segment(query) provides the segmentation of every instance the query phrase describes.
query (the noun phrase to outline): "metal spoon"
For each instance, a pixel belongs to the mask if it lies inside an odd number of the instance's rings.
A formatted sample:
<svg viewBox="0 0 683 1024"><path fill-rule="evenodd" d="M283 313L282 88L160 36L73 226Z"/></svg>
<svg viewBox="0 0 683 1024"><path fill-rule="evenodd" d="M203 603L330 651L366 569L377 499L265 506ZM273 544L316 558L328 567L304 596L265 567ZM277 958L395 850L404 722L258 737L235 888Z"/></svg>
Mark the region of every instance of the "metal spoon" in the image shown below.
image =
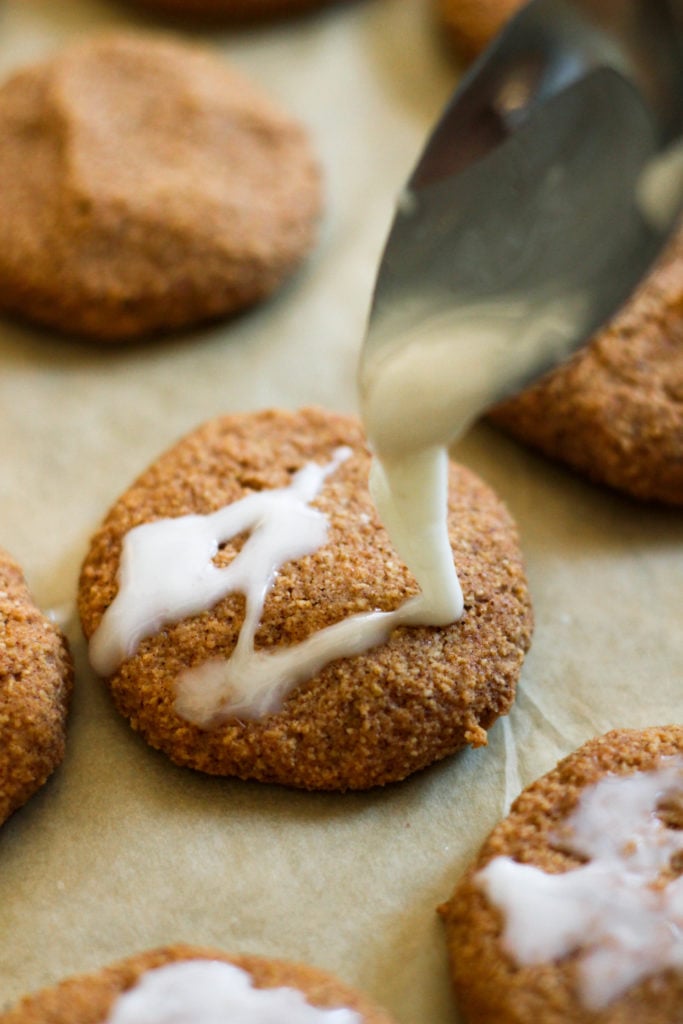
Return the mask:
<svg viewBox="0 0 683 1024"><path fill-rule="evenodd" d="M650 267L673 229L683 198L683 28L680 0L532 0L512 21L465 78L434 129L401 197L378 273L360 365L361 405L384 376L385 390L394 388L385 371L409 345L427 360L438 360L448 339L450 365L479 376L465 420L524 386L573 352L614 313ZM450 392L444 383L438 400L446 407ZM423 398L414 407L415 419L425 415ZM415 429L406 406L406 437ZM373 408L373 424L381 421L382 409ZM433 375L424 378L424 388L432 387ZM410 395L410 380L403 380L403 390ZM424 329L427 322L438 325L438 331Z"/></svg>

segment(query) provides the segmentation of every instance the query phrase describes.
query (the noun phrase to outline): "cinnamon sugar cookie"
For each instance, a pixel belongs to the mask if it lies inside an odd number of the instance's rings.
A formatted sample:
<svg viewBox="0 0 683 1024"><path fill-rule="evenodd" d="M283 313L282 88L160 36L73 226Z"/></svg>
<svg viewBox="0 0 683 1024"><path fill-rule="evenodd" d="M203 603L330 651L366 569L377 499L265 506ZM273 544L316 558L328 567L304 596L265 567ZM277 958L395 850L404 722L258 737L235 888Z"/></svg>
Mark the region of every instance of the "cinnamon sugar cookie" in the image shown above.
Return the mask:
<svg viewBox="0 0 683 1024"><path fill-rule="evenodd" d="M490 418L514 436L590 477L640 499L683 506L683 233L681 229L654 271L613 321L570 360L530 388L497 408Z"/></svg>
<svg viewBox="0 0 683 1024"><path fill-rule="evenodd" d="M503 27L507 20L523 6L524 0L437 0L438 16L446 29L459 55L468 62L472 60L490 43L492 39Z"/></svg>
<svg viewBox="0 0 683 1024"><path fill-rule="evenodd" d="M315 789L359 789L398 780L465 746L485 744L488 726L509 709L531 631L531 613L515 528L504 506L484 484L463 467L452 465L449 517L452 546L465 597L464 619L446 628L404 627L395 618L418 587L391 547L366 488L370 458L357 420L310 408L296 413L273 411L224 417L207 423L158 460L115 505L94 538L80 577L79 609L95 666L107 680L117 708L146 739L177 763L207 772ZM267 591L266 578L273 582L261 609L258 595ZM160 527L129 530L162 519ZM250 591L246 623L244 590Z"/></svg>
<svg viewBox="0 0 683 1024"><path fill-rule="evenodd" d="M92 973L67 979L60 984L28 996L0 1017L2 1024L103 1024L140 1020L143 1004L148 1015L144 1019L164 1024L170 1020L237 1019L229 1016L233 991L235 995L232 1013L238 1012L240 1021L283 1020L308 1024L392 1024L388 1014L326 972L307 966L248 955L231 956L214 949L178 944L136 955ZM162 1008L164 995L172 993L174 1016ZM267 1017L258 1011L265 1004L268 1013ZM187 1010L184 1017L178 1008Z"/></svg>
<svg viewBox="0 0 683 1024"><path fill-rule="evenodd" d="M449 902L440 909L445 920L455 989L464 1020L475 1024L632 1024L670 1024L683 1018L681 867L683 860L683 727L615 731L589 742L522 793L503 822L495 828Z"/></svg>
<svg viewBox="0 0 683 1024"><path fill-rule="evenodd" d="M248 81L211 52L168 38L120 33L76 43L50 59L15 73L0 89L0 238L0 308L53 328L112 342L189 326L228 315L267 296L294 270L312 246L321 202L319 172L305 130Z"/></svg>
<svg viewBox="0 0 683 1024"><path fill-rule="evenodd" d="M67 709L72 686L72 666L66 643L60 632L34 605L20 568L8 554L0 549L0 824L21 806L41 787L63 758Z"/></svg>

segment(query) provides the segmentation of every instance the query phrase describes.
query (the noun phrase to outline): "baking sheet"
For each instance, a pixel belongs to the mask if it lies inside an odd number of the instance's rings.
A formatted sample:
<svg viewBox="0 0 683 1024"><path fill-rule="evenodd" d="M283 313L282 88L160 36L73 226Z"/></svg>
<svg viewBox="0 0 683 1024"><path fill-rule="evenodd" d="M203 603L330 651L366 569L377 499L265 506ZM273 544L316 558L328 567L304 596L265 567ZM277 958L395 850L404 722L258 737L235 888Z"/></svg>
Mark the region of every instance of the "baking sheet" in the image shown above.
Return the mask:
<svg viewBox="0 0 683 1024"><path fill-rule="evenodd" d="M174 767L130 732L89 670L73 606L77 577L90 535L113 500L156 455L197 424L224 411L318 403L340 411L356 411L355 370L372 277L394 200L434 116L452 88L457 71L440 48L427 0L358 0L295 21L240 31L189 31L261 81L309 126L325 170L327 207L318 248L305 268L270 303L228 324L138 347L103 349L0 321L0 541L23 565L38 602L64 623L78 666L66 762L46 787L0 829L0 1008L30 990L153 945L181 940L306 961L333 971L383 1004L401 1024L445 1024L457 1019L449 990L443 935L434 907L448 896L466 862L520 789L584 740L613 726L642 726L681 720L683 518L678 512L642 506L583 481L480 424L455 450L507 500L521 531L537 623L514 711L492 729L488 748L463 753L401 784L364 794L320 795L204 777ZM0 8L0 70L2 74L84 32L112 26L167 27L111 0L6 0Z"/></svg>

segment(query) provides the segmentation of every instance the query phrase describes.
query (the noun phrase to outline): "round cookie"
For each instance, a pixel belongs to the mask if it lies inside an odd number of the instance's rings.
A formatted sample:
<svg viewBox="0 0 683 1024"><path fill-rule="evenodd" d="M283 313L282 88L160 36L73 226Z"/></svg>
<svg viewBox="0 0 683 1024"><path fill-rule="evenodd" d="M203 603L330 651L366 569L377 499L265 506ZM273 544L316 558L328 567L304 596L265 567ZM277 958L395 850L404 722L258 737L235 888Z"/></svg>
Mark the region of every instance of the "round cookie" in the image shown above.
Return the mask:
<svg viewBox="0 0 683 1024"><path fill-rule="evenodd" d="M494 829L450 900L439 909L445 921L454 988L463 1020L479 1024L616 1024L668 1024L683 1017L683 975L661 969L623 988L600 1006L586 995L585 949L574 950L554 960L545 957L550 939L543 937L544 962L524 963L503 949L505 916L491 901L500 898L500 890L487 889L479 872L500 857L512 858L519 898L534 906L523 889L522 873L533 865L549 879L584 868L600 856L588 846L585 837L571 845L573 824L567 832L569 815L576 815L580 800L585 802L589 787L662 768L671 756L683 757L683 726L670 726L640 730L616 730L585 744L525 790L513 804L509 816ZM596 817L601 846L616 833L608 814L622 814L624 800L611 788ZM682 767L677 762L677 795L665 800L659 790L659 812L665 824L676 832L682 825L680 795ZM553 923L565 912L544 883L546 896L536 907L539 915L545 912ZM579 924L575 925L574 940L585 944L595 934ZM681 871L678 854L662 877L670 882ZM633 840L620 847L629 857L639 848ZM531 929L541 934L547 921L537 916ZM599 877L600 890L608 892L610 874ZM636 917L637 927L645 935L647 921ZM630 792L626 801L629 806L637 799ZM633 874L627 888L633 890ZM587 897L597 904L599 896ZM600 917L610 912L600 908Z"/></svg>
<svg viewBox="0 0 683 1024"><path fill-rule="evenodd" d="M320 173L305 130L258 89L211 52L165 37L114 33L78 42L48 60L18 71L0 89L0 161L4 178L0 194L0 308L43 325L105 341L118 341L186 327L231 314L267 296L295 269L313 245L321 203Z"/></svg>
<svg viewBox="0 0 683 1024"><path fill-rule="evenodd" d="M611 486L641 500L683 505L683 232L681 228L653 272L619 314L565 365L561 366L527 390L496 408L490 418L513 436L537 448L546 455L562 461L597 482Z"/></svg>
<svg viewBox="0 0 683 1024"><path fill-rule="evenodd" d="M299 990L311 1006L325 1009L346 1008L358 1014L360 1024L393 1024L388 1015L365 998L325 972L307 966L246 955L230 956L216 949L177 944L136 955L92 973L67 979L60 984L25 997L20 1003L2 1015L3 1024L84 1024L102 1024L107 1020L117 998L132 988L146 972L176 963L199 960L217 961L233 965L250 974L254 989L264 989L285 987Z"/></svg>
<svg viewBox="0 0 683 1024"><path fill-rule="evenodd" d="M129 0L132 4L166 13L192 18L208 18L229 21L254 21L266 18L276 18L294 16L315 8L341 2L341 0Z"/></svg>
<svg viewBox="0 0 683 1024"><path fill-rule="evenodd" d="M7 553L0 549L0 824L4 821L42 786L64 756L66 719L73 674L71 661L66 642L58 629L36 608L19 567Z"/></svg>
<svg viewBox="0 0 683 1024"><path fill-rule="evenodd" d="M444 26L458 54L469 63L490 43L492 39L503 27L507 20L523 6L525 0L437 0L438 17Z"/></svg>
<svg viewBox="0 0 683 1024"><path fill-rule="evenodd" d="M147 637L107 680L115 705L152 746L162 749L174 762L211 773L324 790L360 789L399 780L468 744L484 745L488 727L510 707L531 631L531 610L514 524L498 498L467 469L452 465L449 512L450 536L466 602L463 620L446 628L395 628L388 641L361 654L336 659L290 692L281 709L260 719L231 720L205 730L180 717L174 708L176 681L183 670L232 653L245 614L242 595L227 595L211 609ZM116 503L92 541L80 578L79 607L85 635L90 639L115 596L123 536L134 526L165 517L210 513L249 494L290 485L293 474L309 463L326 464L338 446L350 446L352 454L336 469L312 504L330 520L327 543L311 554L282 566L268 595L256 638L258 650L280 651L353 614L395 609L418 591L415 582L396 557L366 489L370 459L358 420L315 409L296 412L272 411L222 417L206 424L159 459ZM217 564L228 565L239 548L240 538L220 549Z"/></svg>

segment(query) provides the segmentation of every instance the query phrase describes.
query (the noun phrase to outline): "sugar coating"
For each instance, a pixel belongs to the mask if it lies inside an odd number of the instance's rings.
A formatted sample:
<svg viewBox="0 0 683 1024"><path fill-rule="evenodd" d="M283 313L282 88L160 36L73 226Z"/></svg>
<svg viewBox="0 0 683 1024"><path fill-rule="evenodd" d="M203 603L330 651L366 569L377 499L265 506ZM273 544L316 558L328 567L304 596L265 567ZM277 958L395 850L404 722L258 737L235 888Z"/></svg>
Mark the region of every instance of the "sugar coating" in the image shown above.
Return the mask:
<svg viewBox="0 0 683 1024"><path fill-rule="evenodd" d="M63 331L74 332L103 341L117 341L184 327L229 314L269 295L297 266L313 244L321 202L320 174L305 129L255 86L211 51L161 36L119 32L77 41L50 58L15 73L0 88L0 161L4 177L0 194L0 308Z"/></svg>
<svg viewBox="0 0 683 1024"><path fill-rule="evenodd" d="M327 973L312 967L268 958L244 955L229 955L214 948L176 944L144 952L85 975L69 978L57 985L25 997L22 1001L2 1015L2 1024L85 1024L104 1024L119 996L129 991L147 974L170 965L200 960L229 964L247 974L256 989L290 988L299 991L310 1006L328 1012L323 1021L336 1024L334 1011L345 1008L347 1020L339 1018L339 1024L350 1024L348 1017L356 1024L394 1024L389 1015L366 998Z"/></svg>
<svg viewBox="0 0 683 1024"><path fill-rule="evenodd" d="M72 665L66 642L60 631L35 606L19 566L6 552L0 550L0 823L32 796L64 758L66 718L73 677Z"/></svg>
<svg viewBox="0 0 683 1024"><path fill-rule="evenodd" d="M258 721L232 721L205 731L179 718L174 709L175 682L182 671L232 651L245 613L241 596L229 595L211 610L167 628L142 642L137 651L107 682L117 707L152 745L162 749L175 761L204 771L316 789L364 788L399 779L468 744L481 745L492 722L509 709L531 630L531 612L515 527L503 505L472 473L453 465L449 516L454 555L463 582L466 610L461 622L443 629L424 627L395 629L387 643L367 653L335 661L289 695L281 711ZM395 554L378 519L367 488L370 459L358 421L311 408L294 413L272 411L212 420L157 461L116 504L92 542L81 576L79 606L85 634L90 637L116 592L116 577L123 536L132 526L161 517L211 512L257 489L283 487L306 462L327 463L333 451L346 445L354 452L327 482L314 504L329 521L328 542L312 555L282 567L267 598L255 642L257 650L297 644L315 632L360 612L393 610L417 593L417 586ZM228 564L239 549L239 539L220 550L216 564Z"/></svg>
<svg viewBox="0 0 683 1024"><path fill-rule="evenodd" d="M494 829L450 900L440 908L445 921L454 987L464 1020L484 1024L515 1024L532 1019L540 1024L625 1024L636 1020L645 1024L669 1024L683 1015L683 976L662 968L640 979L598 1009L590 1009L582 995L580 952L575 949L554 962L520 964L504 949L504 917L488 900L480 883L481 871L500 858L510 859L525 870L538 869L550 878L564 873L582 871L587 851L571 841L566 827L578 810L583 795L607 778L616 780L661 769L670 757L679 760L683 754L683 727L669 726L640 730L617 730L591 741L559 763L555 769L526 789L513 805L509 816ZM678 831L683 824L680 800L666 798L659 806L663 824ZM677 879L681 868L675 856L662 875L661 884ZM585 943L590 943L595 933L585 928ZM641 856L652 859L647 849ZM655 885L652 898L658 899Z"/></svg>

